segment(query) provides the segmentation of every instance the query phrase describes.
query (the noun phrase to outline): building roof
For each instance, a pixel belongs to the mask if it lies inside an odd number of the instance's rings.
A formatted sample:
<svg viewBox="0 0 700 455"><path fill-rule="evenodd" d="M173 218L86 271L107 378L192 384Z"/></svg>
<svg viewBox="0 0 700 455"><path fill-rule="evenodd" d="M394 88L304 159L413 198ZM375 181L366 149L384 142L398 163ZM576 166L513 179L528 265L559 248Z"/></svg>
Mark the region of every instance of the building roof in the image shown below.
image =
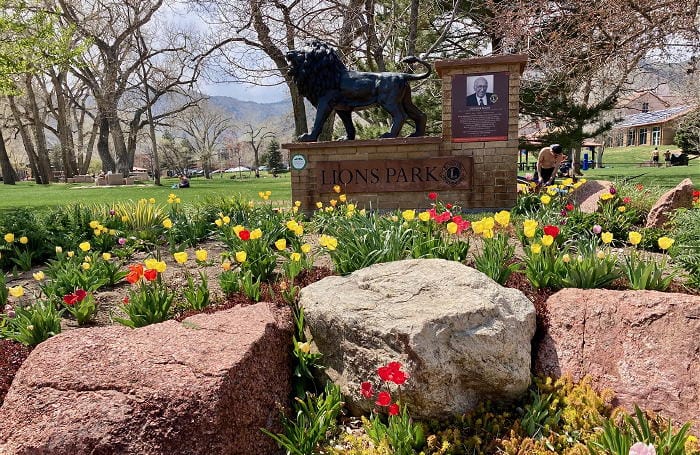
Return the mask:
<svg viewBox="0 0 700 455"><path fill-rule="evenodd" d="M621 122L617 123L613 128L625 128L648 125L664 123L681 116L693 109L694 106L686 105L684 106L677 106L666 109L643 113L636 113L624 117Z"/></svg>

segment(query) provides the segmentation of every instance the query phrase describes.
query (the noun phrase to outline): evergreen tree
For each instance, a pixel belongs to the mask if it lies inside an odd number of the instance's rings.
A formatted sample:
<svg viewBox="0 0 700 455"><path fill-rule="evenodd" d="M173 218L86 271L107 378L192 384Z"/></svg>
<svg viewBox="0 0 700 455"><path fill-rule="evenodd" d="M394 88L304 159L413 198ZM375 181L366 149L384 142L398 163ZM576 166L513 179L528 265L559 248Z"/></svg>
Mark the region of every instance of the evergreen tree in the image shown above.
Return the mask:
<svg viewBox="0 0 700 455"><path fill-rule="evenodd" d="M700 154L700 110L696 110L686 115L679 125L673 141L686 153Z"/></svg>
<svg viewBox="0 0 700 455"><path fill-rule="evenodd" d="M268 146L266 151L267 157L267 164L269 169L273 171L278 170L282 167L282 155L280 150L280 146L276 138L272 138Z"/></svg>

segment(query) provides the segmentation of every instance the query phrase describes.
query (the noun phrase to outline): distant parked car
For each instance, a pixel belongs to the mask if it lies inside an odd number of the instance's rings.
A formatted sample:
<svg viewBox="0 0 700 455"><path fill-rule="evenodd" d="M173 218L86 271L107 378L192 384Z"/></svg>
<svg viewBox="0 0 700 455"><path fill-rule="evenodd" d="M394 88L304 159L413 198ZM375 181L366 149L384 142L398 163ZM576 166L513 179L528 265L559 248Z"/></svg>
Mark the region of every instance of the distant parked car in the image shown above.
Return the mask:
<svg viewBox="0 0 700 455"><path fill-rule="evenodd" d="M225 172L247 172L251 171L251 169L247 167L243 166L236 166L238 167L234 167L226 169Z"/></svg>
<svg viewBox="0 0 700 455"><path fill-rule="evenodd" d="M260 171L267 171L269 170L268 166L262 165L264 166L259 166L258 169Z"/></svg>

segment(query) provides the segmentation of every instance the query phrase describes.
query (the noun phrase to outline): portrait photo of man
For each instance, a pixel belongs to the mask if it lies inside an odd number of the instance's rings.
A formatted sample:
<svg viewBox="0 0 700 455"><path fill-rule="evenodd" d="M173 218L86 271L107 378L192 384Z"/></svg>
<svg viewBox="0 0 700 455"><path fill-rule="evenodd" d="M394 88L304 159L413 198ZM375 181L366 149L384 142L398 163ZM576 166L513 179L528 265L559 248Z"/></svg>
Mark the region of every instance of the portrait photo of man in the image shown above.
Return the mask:
<svg viewBox="0 0 700 455"><path fill-rule="evenodd" d="M489 92L489 87L493 87L493 75L483 75L481 76L473 76L467 78L467 89L466 106L487 106L495 104L499 98L493 92Z"/></svg>

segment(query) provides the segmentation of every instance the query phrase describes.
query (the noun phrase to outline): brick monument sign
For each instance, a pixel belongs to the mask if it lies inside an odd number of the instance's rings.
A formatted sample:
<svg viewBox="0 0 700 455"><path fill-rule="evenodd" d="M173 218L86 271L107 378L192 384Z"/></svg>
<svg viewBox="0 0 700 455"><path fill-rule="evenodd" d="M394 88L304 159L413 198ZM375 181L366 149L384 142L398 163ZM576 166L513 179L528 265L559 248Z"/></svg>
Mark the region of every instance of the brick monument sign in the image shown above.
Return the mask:
<svg viewBox="0 0 700 455"><path fill-rule="evenodd" d="M469 59L435 61L434 67L442 79L442 137L417 137L321 142L296 142L281 145L289 152L292 184L292 199L302 201L301 209L308 213L314 210L316 201L327 201L337 196L332 187L339 184L358 207L385 210L415 208L426 208L429 204L425 194L435 190L443 201L455 203L468 210L492 210L512 207L516 201L516 187L518 148L518 120L520 77L526 63L525 55L504 55Z"/></svg>

